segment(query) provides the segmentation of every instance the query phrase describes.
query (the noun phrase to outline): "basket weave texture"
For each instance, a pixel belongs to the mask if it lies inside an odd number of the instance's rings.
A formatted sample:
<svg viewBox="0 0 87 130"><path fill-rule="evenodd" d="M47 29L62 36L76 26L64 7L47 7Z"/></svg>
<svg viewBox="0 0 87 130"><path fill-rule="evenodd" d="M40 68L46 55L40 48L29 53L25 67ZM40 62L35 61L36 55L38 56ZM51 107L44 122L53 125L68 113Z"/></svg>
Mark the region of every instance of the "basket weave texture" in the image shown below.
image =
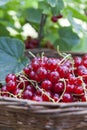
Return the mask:
<svg viewBox="0 0 87 130"><path fill-rule="evenodd" d="M83 130L81 129L86 130L87 128L87 102L83 102L65 103L61 103L43 102L38 102L27 100L11 98L4 97L0 97L0 130ZM45 49L32 49L34 50L29 50L36 55L37 53L41 54L39 53L45 52L45 54L49 57L58 57L58 55L56 51ZM29 58L32 58L29 54L27 50L25 53ZM71 55L78 55L80 56L84 54L74 53Z"/></svg>

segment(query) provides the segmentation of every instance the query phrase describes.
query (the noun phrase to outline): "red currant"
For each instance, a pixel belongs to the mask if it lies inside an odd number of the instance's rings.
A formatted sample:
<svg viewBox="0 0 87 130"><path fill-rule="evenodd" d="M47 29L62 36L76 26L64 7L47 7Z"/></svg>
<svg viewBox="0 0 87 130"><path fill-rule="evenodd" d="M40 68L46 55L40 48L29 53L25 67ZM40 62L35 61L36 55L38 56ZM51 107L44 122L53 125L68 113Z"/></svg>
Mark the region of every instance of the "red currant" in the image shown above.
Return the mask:
<svg viewBox="0 0 87 130"><path fill-rule="evenodd" d="M26 75L30 75L29 74L32 70L33 69L31 65L27 66L23 69L23 70Z"/></svg>
<svg viewBox="0 0 87 130"><path fill-rule="evenodd" d="M14 92L16 89L16 85L17 85L15 81L11 80L6 84L6 86L8 91L10 92Z"/></svg>
<svg viewBox="0 0 87 130"><path fill-rule="evenodd" d="M42 97L37 95L34 95L32 100L40 102L42 102Z"/></svg>
<svg viewBox="0 0 87 130"><path fill-rule="evenodd" d="M56 23L58 19L57 16L52 16L51 19L52 22Z"/></svg>
<svg viewBox="0 0 87 130"><path fill-rule="evenodd" d="M28 90L25 90L23 93L22 98L24 99L28 99L32 100L33 96L33 92Z"/></svg>
<svg viewBox="0 0 87 130"><path fill-rule="evenodd" d="M47 91L49 92L44 92L46 93L42 95L42 100L45 101L50 101L51 93L52 92Z"/></svg>
<svg viewBox="0 0 87 130"><path fill-rule="evenodd" d="M5 79L6 83L7 83L11 80L15 82L16 82L17 78L15 74L8 74Z"/></svg>
<svg viewBox="0 0 87 130"><path fill-rule="evenodd" d="M41 84L41 87L45 90L51 90L52 88L52 82L48 80L44 80Z"/></svg>
<svg viewBox="0 0 87 130"><path fill-rule="evenodd" d="M62 93L64 89L64 83L60 81L58 82L54 85L54 92L57 93Z"/></svg>
<svg viewBox="0 0 87 130"><path fill-rule="evenodd" d="M47 70L43 67L39 67L41 68L38 68L37 72L36 72L40 80L43 80L47 78Z"/></svg>
<svg viewBox="0 0 87 130"><path fill-rule="evenodd" d="M52 83L58 82L58 81L60 77L58 72L57 71L53 71L49 73L48 78Z"/></svg>
<svg viewBox="0 0 87 130"><path fill-rule="evenodd" d="M71 94L67 93L64 93L62 100L62 102L67 102L65 103L73 102L73 98Z"/></svg>

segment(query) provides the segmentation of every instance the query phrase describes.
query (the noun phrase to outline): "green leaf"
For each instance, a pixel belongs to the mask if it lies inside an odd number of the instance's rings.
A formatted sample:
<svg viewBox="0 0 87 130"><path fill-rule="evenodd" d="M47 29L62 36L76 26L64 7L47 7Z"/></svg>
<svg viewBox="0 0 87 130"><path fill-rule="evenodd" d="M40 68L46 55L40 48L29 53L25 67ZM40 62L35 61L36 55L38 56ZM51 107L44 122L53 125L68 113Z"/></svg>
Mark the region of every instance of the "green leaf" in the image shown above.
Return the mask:
<svg viewBox="0 0 87 130"><path fill-rule="evenodd" d="M2 6L8 3L10 1L8 0L0 0L0 6Z"/></svg>
<svg viewBox="0 0 87 130"><path fill-rule="evenodd" d="M56 6L52 8L52 11L53 15L58 15L64 7L64 3L63 0L57 0L56 5Z"/></svg>
<svg viewBox="0 0 87 130"><path fill-rule="evenodd" d="M52 7L55 7L57 3L57 0L47 0L48 4Z"/></svg>
<svg viewBox="0 0 87 130"><path fill-rule="evenodd" d="M87 35L85 35L84 38L82 38L80 43L73 47L72 50L74 52L86 52L87 54ZM78 50L78 48L79 48L79 49Z"/></svg>
<svg viewBox="0 0 87 130"><path fill-rule="evenodd" d="M74 32L73 31L70 25L69 27L65 27L59 28L58 32L60 37L63 41L65 43L72 45L78 44L80 41L80 39L78 35Z"/></svg>
<svg viewBox="0 0 87 130"><path fill-rule="evenodd" d="M74 28L77 33L80 33L83 29L81 24L76 23L76 22L72 16L71 12L70 14L69 12L68 18L69 22L70 22L72 27Z"/></svg>
<svg viewBox="0 0 87 130"><path fill-rule="evenodd" d="M41 19L42 10L41 9L29 8L30 9L26 9L24 13L24 16L27 21L39 24Z"/></svg>
<svg viewBox="0 0 87 130"><path fill-rule="evenodd" d="M82 15L81 11L78 10L70 6L68 6L67 9L72 12L72 16L76 18L80 19L86 22L87 22L87 18L84 13Z"/></svg>
<svg viewBox="0 0 87 130"><path fill-rule="evenodd" d="M65 51L71 51L72 47L72 46L66 43L61 39L60 39L56 40L56 42L54 44L54 45L56 49L58 45L60 50L60 51L64 52Z"/></svg>
<svg viewBox="0 0 87 130"><path fill-rule="evenodd" d="M50 6L49 5L46 1L39 1L38 6L42 11L43 9L42 13L46 14L50 14L51 10Z"/></svg>
<svg viewBox="0 0 87 130"><path fill-rule="evenodd" d="M56 48L59 44L59 47L62 52L63 51L69 51L73 48L72 47L77 45L80 41L80 39L76 33L74 32L73 31L71 27L72 26L68 27L63 27L59 28L58 33L59 37L57 41L56 41L54 45L55 45Z"/></svg>
<svg viewBox="0 0 87 130"><path fill-rule="evenodd" d="M4 25L0 23L0 36L9 36L9 32L8 31Z"/></svg>
<svg viewBox="0 0 87 130"><path fill-rule="evenodd" d="M25 56L24 58L24 45L20 40L16 39L12 38L14 39L7 37L1 37L0 40L0 79L1 81L5 79L5 76L9 73L17 73L21 71L28 62L28 60Z"/></svg>

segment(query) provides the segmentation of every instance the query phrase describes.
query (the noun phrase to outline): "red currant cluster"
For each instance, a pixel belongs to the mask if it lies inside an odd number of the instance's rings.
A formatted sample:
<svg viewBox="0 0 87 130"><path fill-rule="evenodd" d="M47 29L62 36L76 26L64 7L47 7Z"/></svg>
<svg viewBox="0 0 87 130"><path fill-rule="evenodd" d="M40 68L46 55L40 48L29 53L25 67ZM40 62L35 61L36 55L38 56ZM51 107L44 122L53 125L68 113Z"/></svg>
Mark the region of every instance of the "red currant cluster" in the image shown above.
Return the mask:
<svg viewBox="0 0 87 130"><path fill-rule="evenodd" d="M59 19L60 19L64 16L61 14L57 16L52 16L51 19L52 22L56 23L58 20Z"/></svg>
<svg viewBox="0 0 87 130"><path fill-rule="evenodd" d="M8 74L5 79L6 83L1 89L1 96L12 97L20 98L25 99L42 102L41 101L63 102L72 102L87 101L87 94L86 96L87 88L87 55L82 56L84 57L75 56L74 59L69 53L62 58L49 58L45 56L40 57L36 57L30 61L32 62L30 63L25 67L21 73L17 75L13 74Z"/></svg>
<svg viewBox="0 0 87 130"><path fill-rule="evenodd" d="M35 39L29 36L28 36L26 40L25 41L25 47L26 49L30 49L37 48L39 44L38 39Z"/></svg>

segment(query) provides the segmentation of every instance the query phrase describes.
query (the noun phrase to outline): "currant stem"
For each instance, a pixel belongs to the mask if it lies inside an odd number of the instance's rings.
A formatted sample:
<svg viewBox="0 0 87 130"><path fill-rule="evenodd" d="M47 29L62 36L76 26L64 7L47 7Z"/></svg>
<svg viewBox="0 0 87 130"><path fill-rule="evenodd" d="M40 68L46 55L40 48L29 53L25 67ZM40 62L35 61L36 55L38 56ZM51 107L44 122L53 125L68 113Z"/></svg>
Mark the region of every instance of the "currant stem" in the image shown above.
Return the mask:
<svg viewBox="0 0 87 130"><path fill-rule="evenodd" d="M61 63L63 62L69 59L70 59L71 55L72 54L69 54L65 56L58 64L59 65L63 64Z"/></svg>
<svg viewBox="0 0 87 130"><path fill-rule="evenodd" d="M64 82L64 90L59 99L57 102L58 103L62 98L66 90L66 82L64 78L62 79L59 80L63 82Z"/></svg>
<svg viewBox="0 0 87 130"><path fill-rule="evenodd" d="M46 92L42 89L39 88L38 84L36 84L36 88L42 92L42 94L46 95L50 100L50 101L55 102L55 100L49 96L48 97L48 93L47 95Z"/></svg>
<svg viewBox="0 0 87 130"><path fill-rule="evenodd" d="M87 103L87 97L86 86L83 80L83 77L81 75L80 78L82 82L82 87L83 87L86 100Z"/></svg>
<svg viewBox="0 0 87 130"><path fill-rule="evenodd" d="M27 52L34 58L37 57L30 51Z"/></svg>
<svg viewBox="0 0 87 130"><path fill-rule="evenodd" d="M17 86L17 89L19 87L21 83L23 83L23 87L22 92L21 90L19 94L16 95L19 96L21 97L22 95L23 90L24 92L25 87L25 83L24 82L28 80L24 80L21 76L20 78L20 81Z"/></svg>
<svg viewBox="0 0 87 130"><path fill-rule="evenodd" d="M9 92L1 92L0 90L0 94L8 94L13 97L16 98L17 98L15 95Z"/></svg>

